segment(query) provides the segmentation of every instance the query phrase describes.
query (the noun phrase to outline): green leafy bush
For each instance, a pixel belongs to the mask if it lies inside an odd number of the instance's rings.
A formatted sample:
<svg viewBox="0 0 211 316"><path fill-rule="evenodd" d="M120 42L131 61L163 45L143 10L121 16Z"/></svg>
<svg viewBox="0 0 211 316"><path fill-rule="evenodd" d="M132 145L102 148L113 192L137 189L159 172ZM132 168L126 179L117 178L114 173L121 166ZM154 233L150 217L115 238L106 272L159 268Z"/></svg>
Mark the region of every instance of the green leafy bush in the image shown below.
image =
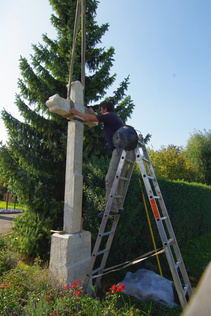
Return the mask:
<svg viewBox="0 0 211 316"><path fill-rule="evenodd" d="M0 277L7 271L13 268L17 265L18 261L18 255L9 249L5 238L4 237L0 237Z"/></svg>
<svg viewBox="0 0 211 316"><path fill-rule="evenodd" d="M42 215L31 213L33 212L24 211L22 215L15 218L13 232L14 230L13 238L11 238L11 242L14 248L24 256L28 257L30 256L35 257L40 256L46 260L49 258L49 250L51 234L50 231L52 228L52 219L44 217L42 220Z"/></svg>

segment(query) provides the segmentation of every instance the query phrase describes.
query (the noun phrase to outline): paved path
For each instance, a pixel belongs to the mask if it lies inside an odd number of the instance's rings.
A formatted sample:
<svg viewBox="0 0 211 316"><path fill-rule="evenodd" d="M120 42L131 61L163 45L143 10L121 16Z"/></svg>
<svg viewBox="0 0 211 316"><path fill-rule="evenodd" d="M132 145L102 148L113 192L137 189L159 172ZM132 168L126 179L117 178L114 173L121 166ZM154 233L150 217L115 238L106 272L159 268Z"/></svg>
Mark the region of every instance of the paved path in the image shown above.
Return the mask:
<svg viewBox="0 0 211 316"><path fill-rule="evenodd" d="M0 235L3 234L9 233L11 230L12 225L13 227L13 218L20 215L22 213L10 213L12 212L8 213L1 213L0 211Z"/></svg>

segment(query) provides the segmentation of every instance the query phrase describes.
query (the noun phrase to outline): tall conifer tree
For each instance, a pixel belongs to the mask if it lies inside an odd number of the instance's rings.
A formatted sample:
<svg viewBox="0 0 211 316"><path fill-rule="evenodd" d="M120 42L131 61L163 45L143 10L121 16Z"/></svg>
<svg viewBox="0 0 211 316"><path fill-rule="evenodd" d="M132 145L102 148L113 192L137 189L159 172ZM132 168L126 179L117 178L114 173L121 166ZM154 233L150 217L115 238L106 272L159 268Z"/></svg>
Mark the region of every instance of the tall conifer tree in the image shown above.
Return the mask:
<svg viewBox="0 0 211 316"><path fill-rule="evenodd" d="M57 40L52 40L45 33L42 37L43 42L33 46L34 53L31 57L30 63L25 57L20 56L20 68L22 78L17 81L21 93L16 95L16 104L20 113L23 118L23 122L16 119L6 110L2 110L2 117L8 131L9 139L7 146L2 147L0 155L1 171L10 188L17 192L18 197L28 204L28 211L16 225L23 250L28 254L38 255L41 251L40 244L48 234L49 228L61 228L62 222L64 191L65 173L67 120L59 115L50 112L46 106L46 100L51 96L57 93L62 97L67 98L66 86L68 82L76 4L77 0L49 0L55 13L51 17L51 22L57 31ZM101 38L109 28L108 22L98 26L95 20L98 0L86 0L86 64L85 105L93 104L96 111L100 102L105 96L108 88L114 83L116 75L111 75L110 71L113 64L114 48L111 47L107 49L99 47L101 42ZM85 128L84 141L84 159L93 155L99 156L108 154L106 143L100 126L92 129ZM109 99L113 101L117 110L125 122L131 114L134 106L130 97L125 95L129 82L128 76L120 83L119 87ZM79 31L76 47L73 80L80 80L81 58L81 40Z"/></svg>

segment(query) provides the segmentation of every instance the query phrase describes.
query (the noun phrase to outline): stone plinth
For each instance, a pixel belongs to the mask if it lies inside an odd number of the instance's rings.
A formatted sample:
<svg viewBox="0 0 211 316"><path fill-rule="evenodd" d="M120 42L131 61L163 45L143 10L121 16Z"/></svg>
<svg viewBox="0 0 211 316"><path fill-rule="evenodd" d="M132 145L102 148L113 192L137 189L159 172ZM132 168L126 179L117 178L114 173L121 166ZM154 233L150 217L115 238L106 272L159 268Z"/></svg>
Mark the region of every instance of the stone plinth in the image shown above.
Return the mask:
<svg viewBox="0 0 211 316"><path fill-rule="evenodd" d="M90 260L91 248L91 233L87 231L83 231L75 234L60 234L56 233L52 235L51 245L50 262L50 270L52 274L53 278L59 281L59 283L64 285L71 284L75 280L79 280L84 281L86 271L87 271Z"/></svg>

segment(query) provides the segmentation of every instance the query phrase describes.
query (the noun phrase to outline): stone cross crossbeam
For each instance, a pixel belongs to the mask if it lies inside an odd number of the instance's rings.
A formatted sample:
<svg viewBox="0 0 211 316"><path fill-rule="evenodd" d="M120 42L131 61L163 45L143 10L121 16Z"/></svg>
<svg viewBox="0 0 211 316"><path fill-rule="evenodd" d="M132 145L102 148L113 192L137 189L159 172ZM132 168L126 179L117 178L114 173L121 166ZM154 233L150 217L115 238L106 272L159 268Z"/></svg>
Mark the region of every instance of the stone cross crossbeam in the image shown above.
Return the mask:
<svg viewBox="0 0 211 316"><path fill-rule="evenodd" d="M81 121L86 125L90 127L96 126L96 122L87 122L85 121L81 118L70 113L70 108L74 108L80 112L84 113L89 114L88 109L84 106L83 95L83 88L82 84L78 81L71 83L71 91L70 100L65 99L56 94L52 96L47 100L46 104L49 109L50 112L53 112L65 117L69 120L72 120L77 119Z"/></svg>

